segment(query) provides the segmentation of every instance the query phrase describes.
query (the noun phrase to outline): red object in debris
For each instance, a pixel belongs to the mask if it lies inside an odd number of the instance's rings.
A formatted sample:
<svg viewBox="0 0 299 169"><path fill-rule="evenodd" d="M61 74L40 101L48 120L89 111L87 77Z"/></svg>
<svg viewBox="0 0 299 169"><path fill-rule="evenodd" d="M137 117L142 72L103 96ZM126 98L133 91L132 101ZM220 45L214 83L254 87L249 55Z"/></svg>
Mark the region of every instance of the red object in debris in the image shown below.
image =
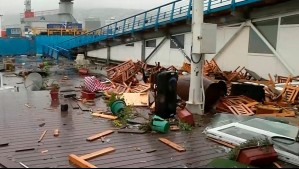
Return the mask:
<svg viewBox="0 0 299 169"><path fill-rule="evenodd" d="M277 153L276 152L273 147L274 146L267 146L265 147L253 147L249 148L241 149L238 156L237 161L244 164L255 166L263 166L271 164L276 161L277 161L278 157Z"/></svg>
<svg viewBox="0 0 299 169"><path fill-rule="evenodd" d="M85 90L81 91L82 96L81 94L81 97L83 99L87 99L85 100L91 101L95 99L95 93L93 92L89 92Z"/></svg>
<svg viewBox="0 0 299 169"><path fill-rule="evenodd" d="M79 74L82 75L88 75L88 69L81 68L83 69L79 69Z"/></svg>
<svg viewBox="0 0 299 169"><path fill-rule="evenodd" d="M58 96L59 93L57 92L53 92L51 91L50 93L52 100L58 100L59 99Z"/></svg>
<svg viewBox="0 0 299 169"><path fill-rule="evenodd" d="M34 12L29 11L25 11L24 15L26 19L27 18L31 18L34 17Z"/></svg>
<svg viewBox="0 0 299 169"><path fill-rule="evenodd" d="M193 126L195 125L194 121L193 116L187 109L182 109L184 110L179 110L177 114L177 115L180 120L181 121L185 123L187 123Z"/></svg>
<svg viewBox="0 0 299 169"><path fill-rule="evenodd" d="M0 30L1 32L1 36L3 37L7 37L6 31L4 30Z"/></svg>

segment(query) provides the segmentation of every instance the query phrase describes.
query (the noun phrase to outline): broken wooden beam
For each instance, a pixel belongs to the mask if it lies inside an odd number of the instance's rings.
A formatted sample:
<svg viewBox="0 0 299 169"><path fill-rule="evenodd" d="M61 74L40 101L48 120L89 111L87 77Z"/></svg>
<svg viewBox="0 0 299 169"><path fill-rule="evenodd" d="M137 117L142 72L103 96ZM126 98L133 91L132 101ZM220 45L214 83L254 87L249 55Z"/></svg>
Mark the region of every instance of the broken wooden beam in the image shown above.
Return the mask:
<svg viewBox="0 0 299 169"><path fill-rule="evenodd" d="M186 149L175 143L170 141L167 139L163 138L159 138L160 141L169 146L180 152L185 152L186 150Z"/></svg>
<svg viewBox="0 0 299 169"><path fill-rule="evenodd" d="M82 159L86 160L90 160L97 157L107 154L116 150L112 147L107 148L102 150L100 150L96 152L85 155L80 157Z"/></svg>
<svg viewBox="0 0 299 169"><path fill-rule="evenodd" d="M115 116L109 115L98 113L93 113L92 116L99 117L112 120L115 120L119 117Z"/></svg>
<svg viewBox="0 0 299 169"><path fill-rule="evenodd" d="M73 154L72 154L70 155L69 156L69 161L76 165L77 166L79 166L81 168L97 168L97 167L81 158Z"/></svg>
<svg viewBox="0 0 299 169"><path fill-rule="evenodd" d="M87 141L93 141L105 136L111 134L115 132L112 130L107 130L107 131L97 134L87 138Z"/></svg>
<svg viewBox="0 0 299 169"><path fill-rule="evenodd" d="M88 162L87 160L91 160L92 159L109 153L114 151L116 150L112 147L110 147L105 149L104 149L96 152L81 156L81 157L78 156L73 154L69 155L69 161L76 165L77 166L81 167L82 168L97 168L96 166Z"/></svg>
<svg viewBox="0 0 299 169"><path fill-rule="evenodd" d="M38 142L39 143L42 141L47 132L47 130L45 130L39 139Z"/></svg>

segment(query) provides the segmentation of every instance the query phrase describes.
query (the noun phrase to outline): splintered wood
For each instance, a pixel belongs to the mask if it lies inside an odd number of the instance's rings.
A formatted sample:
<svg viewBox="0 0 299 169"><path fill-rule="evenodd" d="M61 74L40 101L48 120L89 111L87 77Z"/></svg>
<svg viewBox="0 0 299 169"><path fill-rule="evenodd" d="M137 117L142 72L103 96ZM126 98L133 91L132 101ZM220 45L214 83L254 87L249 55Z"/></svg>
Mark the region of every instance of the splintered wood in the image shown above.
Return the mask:
<svg viewBox="0 0 299 169"><path fill-rule="evenodd" d="M236 115L241 115L250 116L256 114L252 111L255 110L255 106L259 104L259 103L254 100L249 98L245 96L228 96L230 97L223 98L218 104L216 108L221 111L230 112Z"/></svg>
<svg viewBox="0 0 299 169"><path fill-rule="evenodd" d="M173 148L179 152L185 152L186 150L186 149L177 144L172 142L167 139L163 138L159 138L160 141L169 146Z"/></svg>
<svg viewBox="0 0 299 169"><path fill-rule="evenodd" d="M111 120L115 120L119 117L116 116L108 115L96 112L97 113L93 113L92 116L99 117Z"/></svg>
<svg viewBox="0 0 299 169"><path fill-rule="evenodd" d="M111 134L115 132L113 130L109 130L104 132L103 132L92 136L87 138L87 141L93 141L105 136Z"/></svg>
<svg viewBox="0 0 299 169"><path fill-rule="evenodd" d="M102 156L111 152L113 152L116 150L112 147L110 147L105 149L92 153L81 156L80 157L74 154L70 154L69 157L69 161L77 166L81 168L97 168L96 166L88 162L87 160L90 160L97 157Z"/></svg>
<svg viewBox="0 0 299 169"><path fill-rule="evenodd" d="M39 144L43 139L47 132L47 130L45 130L42 134L38 141Z"/></svg>

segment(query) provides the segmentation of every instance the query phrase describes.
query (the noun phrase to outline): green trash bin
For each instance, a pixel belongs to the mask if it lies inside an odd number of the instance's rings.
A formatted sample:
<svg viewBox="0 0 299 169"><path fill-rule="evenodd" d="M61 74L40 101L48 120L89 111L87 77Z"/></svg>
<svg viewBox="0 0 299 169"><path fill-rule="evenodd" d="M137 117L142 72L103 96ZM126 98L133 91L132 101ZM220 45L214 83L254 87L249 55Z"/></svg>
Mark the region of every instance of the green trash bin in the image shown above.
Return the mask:
<svg viewBox="0 0 299 169"><path fill-rule="evenodd" d="M170 126L169 122L160 117L155 115L152 120L152 124L151 126L152 130L157 131L162 133L166 133L170 130Z"/></svg>

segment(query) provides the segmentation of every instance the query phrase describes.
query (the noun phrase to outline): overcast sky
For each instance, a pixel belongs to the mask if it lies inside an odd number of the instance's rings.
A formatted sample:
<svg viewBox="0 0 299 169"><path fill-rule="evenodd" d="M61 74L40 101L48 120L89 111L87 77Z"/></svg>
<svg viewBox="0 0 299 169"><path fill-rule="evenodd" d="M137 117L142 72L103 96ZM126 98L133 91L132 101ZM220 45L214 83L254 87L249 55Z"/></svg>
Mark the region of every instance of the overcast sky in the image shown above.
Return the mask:
<svg viewBox="0 0 299 169"><path fill-rule="evenodd" d="M175 0L74 0L74 8L83 8L87 9L94 8L101 8L105 7L135 9L150 9L173 1ZM0 14L15 14L22 13L24 10L24 0L0 0ZM32 9L35 11L58 9L58 6L59 0L32 0Z"/></svg>

